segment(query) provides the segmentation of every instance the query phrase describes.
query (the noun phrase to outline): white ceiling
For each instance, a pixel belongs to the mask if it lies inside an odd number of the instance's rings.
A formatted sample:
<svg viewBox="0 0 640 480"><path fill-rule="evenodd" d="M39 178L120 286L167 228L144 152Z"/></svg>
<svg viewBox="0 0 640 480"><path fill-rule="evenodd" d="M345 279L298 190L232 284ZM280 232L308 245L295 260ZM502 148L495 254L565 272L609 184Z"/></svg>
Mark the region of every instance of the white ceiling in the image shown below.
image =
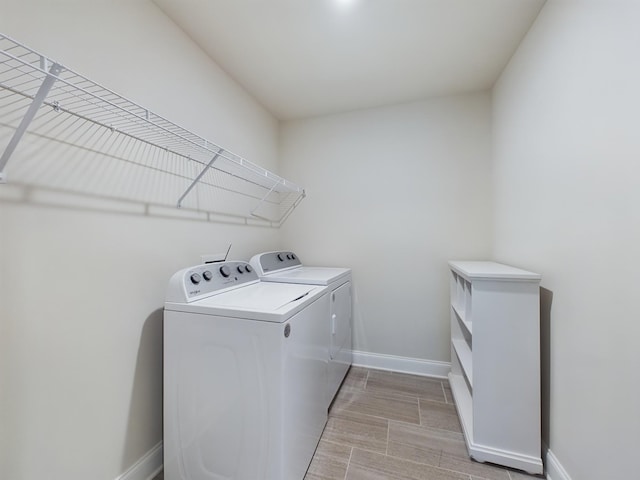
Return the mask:
<svg viewBox="0 0 640 480"><path fill-rule="evenodd" d="M426 98L490 89L535 19L545 0L153 0L182 29L223 69L278 118L283 120L418 100Z"/></svg>

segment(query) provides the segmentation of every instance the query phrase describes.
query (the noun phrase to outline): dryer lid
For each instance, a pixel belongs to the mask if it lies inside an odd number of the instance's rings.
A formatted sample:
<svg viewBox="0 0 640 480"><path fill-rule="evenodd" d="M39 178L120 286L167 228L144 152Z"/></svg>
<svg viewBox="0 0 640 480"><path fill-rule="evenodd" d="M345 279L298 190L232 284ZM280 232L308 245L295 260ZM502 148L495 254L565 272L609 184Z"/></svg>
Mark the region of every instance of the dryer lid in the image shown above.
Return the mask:
<svg viewBox="0 0 640 480"><path fill-rule="evenodd" d="M282 285L277 286L273 284L260 282L244 288L240 288L229 292L202 300L202 304L207 304L213 307L227 307L246 310L275 311L285 308L286 306L303 299L316 289L311 285L288 285L284 289Z"/></svg>
<svg viewBox="0 0 640 480"><path fill-rule="evenodd" d="M351 274L351 270L347 268L327 267L310 267L305 266L297 268L275 272L262 276L260 280L268 282L281 282L295 284L302 284L321 285L326 286L335 282L342 280L346 281Z"/></svg>

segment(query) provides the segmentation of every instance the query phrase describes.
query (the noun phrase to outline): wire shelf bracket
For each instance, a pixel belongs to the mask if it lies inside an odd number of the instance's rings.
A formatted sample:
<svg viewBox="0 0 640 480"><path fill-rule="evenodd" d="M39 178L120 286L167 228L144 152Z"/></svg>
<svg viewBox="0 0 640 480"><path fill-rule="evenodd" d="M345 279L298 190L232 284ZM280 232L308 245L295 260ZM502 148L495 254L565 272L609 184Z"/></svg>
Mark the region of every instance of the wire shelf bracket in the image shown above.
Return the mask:
<svg viewBox="0 0 640 480"><path fill-rule="evenodd" d="M223 150L221 150L217 153L216 153L205 167L191 183L186 190L177 201L177 207L180 208L184 199L197 184L207 172L208 170L213 164L220 156Z"/></svg>
<svg viewBox="0 0 640 480"><path fill-rule="evenodd" d="M4 171L5 167L21 139L40 108L44 102L50 90L57 78L57 75L62 71L63 67L57 63L53 63L27 111L6 147L0 159L0 183L6 183L6 177ZM48 62L44 56L40 56L40 60L41 66L45 69Z"/></svg>

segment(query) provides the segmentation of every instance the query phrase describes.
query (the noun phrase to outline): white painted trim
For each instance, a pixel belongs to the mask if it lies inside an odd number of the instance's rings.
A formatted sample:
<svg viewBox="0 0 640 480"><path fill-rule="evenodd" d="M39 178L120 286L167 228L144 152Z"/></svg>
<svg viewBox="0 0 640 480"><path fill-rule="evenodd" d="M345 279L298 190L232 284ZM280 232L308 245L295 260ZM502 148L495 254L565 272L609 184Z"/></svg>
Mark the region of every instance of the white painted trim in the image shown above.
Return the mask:
<svg viewBox="0 0 640 480"><path fill-rule="evenodd" d="M470 443L466 434L465 439L471 457L477 461L484 463L489 462L522 470L531 474L543 474L544 469L542 460L539 456L535 457L501 449Z"/></svg>
<svg viewBox="0 0 640 480"><path fill-rule="evenodd" d="M127 470L121 475L114 480L152 480L161 470L163 466L163 443L161 441L149 451Z"/></svg>
<svg viewBox="0 0 640 480"><path fill-rule="evenodd" d="M445 362L429 360L374 353L369 352L353 351L353 365L364 367L425 376L443 379L447 379L451 366L450 362Z"/></svg>
<svg viewBox="0 0 640 480"><path fill-rule="evenodd" d="M546 448L546 476L547 480L572 480L570 476L564 468L560 462L550 449Z"/></svg>

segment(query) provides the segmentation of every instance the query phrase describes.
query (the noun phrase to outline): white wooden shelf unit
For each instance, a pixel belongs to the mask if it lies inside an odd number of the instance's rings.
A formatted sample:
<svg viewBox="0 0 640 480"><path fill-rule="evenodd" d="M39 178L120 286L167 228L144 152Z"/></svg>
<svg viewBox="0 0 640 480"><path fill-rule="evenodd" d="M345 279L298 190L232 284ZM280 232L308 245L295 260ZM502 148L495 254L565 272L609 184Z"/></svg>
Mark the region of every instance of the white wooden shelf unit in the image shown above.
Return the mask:
<svg viewBox="0 0 640 480"><path fill-rule="evenodd" d="M92 194L96 196L132 200L205 212L220 213L242 218L260 219L278 226L306 194L301 187L189 131L8 37L0 33L0 183L6 183L10 174L12 183L46 187L59 191ZM11 172L5 168L13 155Z"/></svg>
<svg viewBox="0 0 640 480"><path fill-rule="evenodd" d="M538 474L543 472L541 453L539 297L540 275L498 263L482 261L450 261L451 332L451 357L452 365L449 379L470 457L481 462L491 462Z"/></svg>

